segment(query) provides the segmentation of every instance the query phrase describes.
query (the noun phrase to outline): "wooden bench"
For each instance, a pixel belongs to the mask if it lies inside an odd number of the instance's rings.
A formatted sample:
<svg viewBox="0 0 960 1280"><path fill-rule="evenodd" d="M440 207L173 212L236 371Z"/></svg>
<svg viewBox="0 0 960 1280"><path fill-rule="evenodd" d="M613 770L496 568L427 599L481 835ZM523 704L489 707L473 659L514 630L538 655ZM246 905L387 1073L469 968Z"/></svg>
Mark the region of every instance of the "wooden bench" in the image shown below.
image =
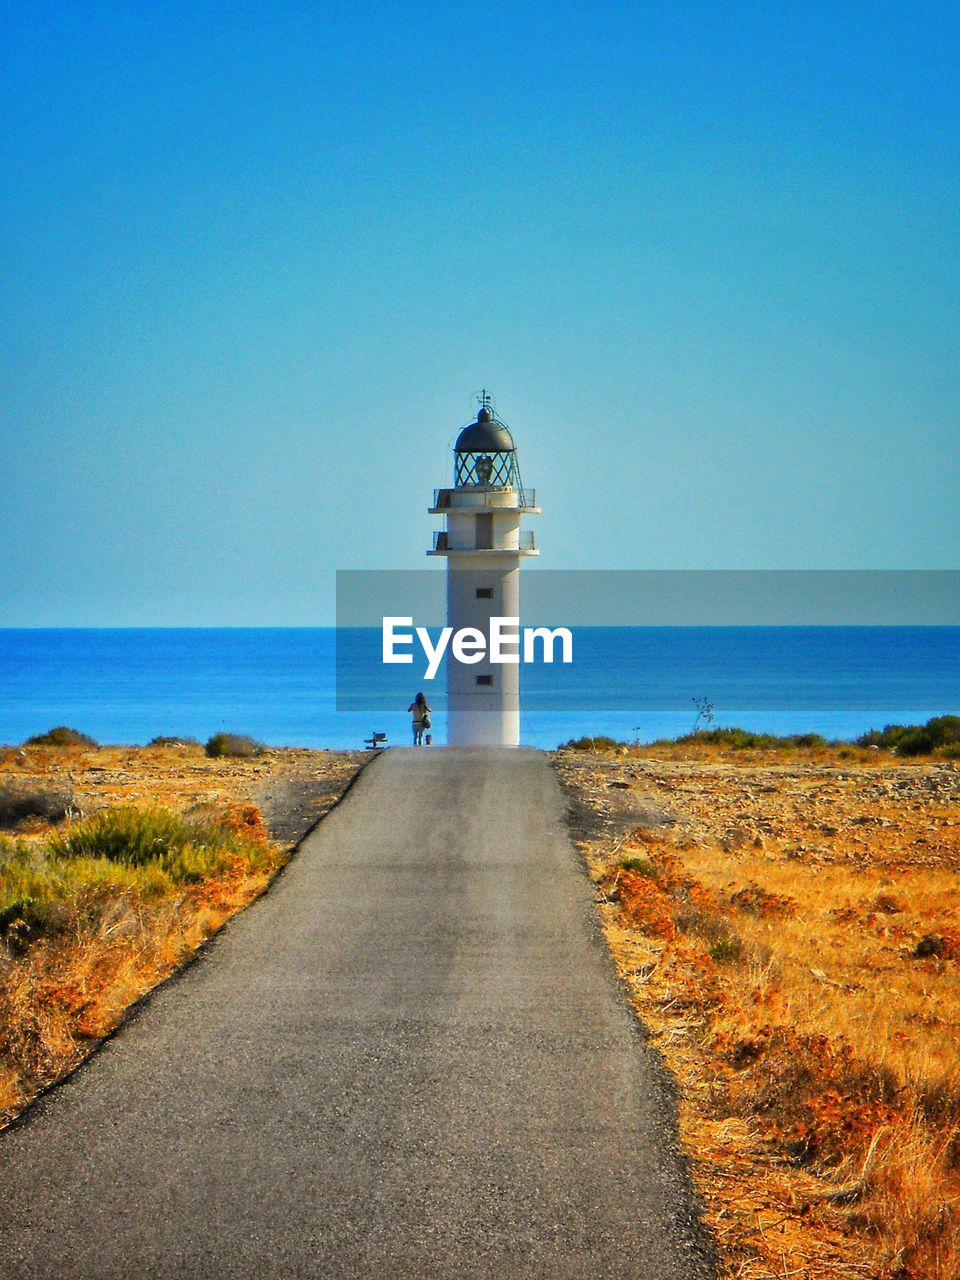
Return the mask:
<svg viewBox="0 0 960 1280"><path fill-rule="evenodd" d="M375 749L383 747L386 743L388 735L384 732L372 732L370 738L366 739L364 743L365 748L370 749Z"/></svg>

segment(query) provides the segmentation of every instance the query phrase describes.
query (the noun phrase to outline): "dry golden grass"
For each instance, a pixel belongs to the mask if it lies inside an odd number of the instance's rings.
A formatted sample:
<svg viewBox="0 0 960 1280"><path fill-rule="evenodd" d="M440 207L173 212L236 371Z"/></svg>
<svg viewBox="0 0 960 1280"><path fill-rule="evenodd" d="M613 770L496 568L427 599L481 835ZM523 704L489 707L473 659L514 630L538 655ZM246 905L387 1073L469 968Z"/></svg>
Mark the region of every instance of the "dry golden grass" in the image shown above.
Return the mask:
<svg viewBox="0 0 960 1280"><path fill-rule="evenodd" d="M288 856L284 844L270 839L259 809L250 799L267 785L282 786L291 773L317 783L318 799L299 820L302 825L331 804L357 771L360 754L277 751L256 760L207 760L199 747L178 748L83 748L8 750L0 757L0 778L12 776L17 786L71 785L75 812L58 830L69 833L83 813L112 813L119 806L136 808L143 818L161 802L175 810L199 812L239 841L217 874L198 882L177 882L154 867L129 867L101 858L62 858L51 843L55 829L39 820L23 821L0 849L0 887L11 901L26 891L42 899L47 927L31 938L8 929L0 943L0 1126L18 1113L41 1091L76 1067L121 1022L128 1007L179 967L234 914L259 895Z"/></svg>
<svg viewBox="0 0 960 1280"><path fill-rule="evenodd" d="M198 883L161 885L136 871L111 864L109 880L97 880L96 858L84 861L77 881L65 877L62 862L50 856L44 863L36 850L30 852L32 883L42 892L49 925L37 939L16 945L16 933L9 933L0 960L0 1124L20 1111L37 1093L75 1067L121 1020L128 1006L170 974L233 914L258 895L285 860L284 852L268 843L255 806L247 806L237 815L225 814L224 823L244 830L242 841L226 869ZM0 888L9 874L9 861L0 867Z"/></svg>
<svg viewBox="0 0 960 1280"><path fill-rule="evenodd" d="M682 1086L681 1124L727 1276L805 1276L953 1280L960 1274L960 893L958 889L960 772L952 765L806 755L731 760L690 750L664 758L559 756L558 769L566 785L597 821L581 843L601 896L607 938L642 1016ZM631 813L643 811L648 823L631 831Z"/></svg>

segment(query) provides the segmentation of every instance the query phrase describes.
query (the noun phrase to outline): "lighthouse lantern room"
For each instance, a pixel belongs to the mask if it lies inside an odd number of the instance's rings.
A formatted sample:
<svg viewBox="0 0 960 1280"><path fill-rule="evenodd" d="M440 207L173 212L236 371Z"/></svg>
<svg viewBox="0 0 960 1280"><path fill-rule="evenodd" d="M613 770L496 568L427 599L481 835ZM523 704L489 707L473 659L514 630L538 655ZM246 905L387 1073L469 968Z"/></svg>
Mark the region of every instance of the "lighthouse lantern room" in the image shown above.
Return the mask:
<svg viewBox="0 0 960 1280"><path fill-rule="evenodd" d="M521 516L539 514L534 492L523 488L515 443L508 428L495 416L488 394L483 393L477 419L462 429L454 447L454 487L436 490L430 513L445 516L445 529L435 534L433 547L427 554L447 559L447 624L455 631L474 627L488 637L492 617L520 618L520 558L538 555L532 532L520 530ZM488 649L475 664L447 660L447 738L449 745L485 745L518 746L520 739L520 662L492 663Z"/></svg>

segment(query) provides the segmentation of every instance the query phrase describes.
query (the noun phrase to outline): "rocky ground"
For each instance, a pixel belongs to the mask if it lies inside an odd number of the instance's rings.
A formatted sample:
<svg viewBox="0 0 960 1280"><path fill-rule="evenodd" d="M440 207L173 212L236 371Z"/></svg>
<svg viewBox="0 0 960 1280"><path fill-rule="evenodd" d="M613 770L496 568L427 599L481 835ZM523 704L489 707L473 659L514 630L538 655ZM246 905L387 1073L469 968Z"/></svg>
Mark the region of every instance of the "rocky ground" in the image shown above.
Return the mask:
<svg viewBox="0 0 960 1280"><path fill-rule="evenodd" d="M563 752L556 757L562 777L574 787L584 810L575 820L579 833L612 836L637 826L668 829L677 847L766 850L770 857L793 857L814 865L842 860L853 866L876 867L878 863L960 870L960 761L905 763L889 757L873 766L832 760L778 760L773 753L765 762L752 758L666 760L597 756L592 753Z"/></svg>

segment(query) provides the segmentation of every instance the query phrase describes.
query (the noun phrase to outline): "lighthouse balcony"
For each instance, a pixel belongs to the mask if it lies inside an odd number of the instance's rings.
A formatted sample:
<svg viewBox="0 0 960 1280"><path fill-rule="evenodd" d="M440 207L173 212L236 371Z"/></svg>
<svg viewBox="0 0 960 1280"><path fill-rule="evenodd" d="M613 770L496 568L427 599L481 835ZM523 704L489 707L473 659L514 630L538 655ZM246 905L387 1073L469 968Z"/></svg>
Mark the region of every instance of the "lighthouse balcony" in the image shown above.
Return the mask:
<svg viewBox="0 0 960 1280"><path fill-rule="evenodd" d="M462 485L455 488L435 489L433 506L429 510L429 514L444 514L453 507L461 507L511 510L526 514L539 514L540 510L537 506L535 490L521 488L513 485L501 486Z"/></svg>
<svg viewBox="0 0 960 1280"><path fill-rule="evenodd" d="M459 556L515 556L519 555L530 556L539 554L535 544L533 531L520 531L516 544L509 546L477 547L473 545L459 545L450 543L448 531L440 531L434 534L432 549L427 552L427 556L447 556L451 554Z"/></svg>

